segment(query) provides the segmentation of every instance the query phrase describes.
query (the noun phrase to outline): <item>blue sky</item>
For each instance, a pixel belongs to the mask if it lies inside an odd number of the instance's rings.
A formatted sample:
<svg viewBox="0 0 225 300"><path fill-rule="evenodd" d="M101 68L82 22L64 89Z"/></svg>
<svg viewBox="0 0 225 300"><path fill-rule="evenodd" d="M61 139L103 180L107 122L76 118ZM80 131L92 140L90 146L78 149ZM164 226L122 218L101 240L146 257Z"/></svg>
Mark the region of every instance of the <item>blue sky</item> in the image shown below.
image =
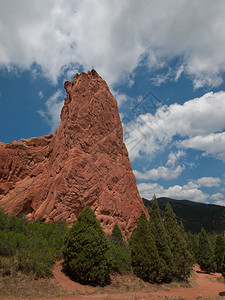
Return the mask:
<svg viewBox="0 0 225 300"><path fill-rule="evenodd" d="M9 0L0 2L0 142L5 142L53 133L59 124L59 116L65 95L63 84L65 80L71 80L76 73L94 68L104 78L118 102L124 133L124 137L141 196L151 199L154 193L158 196L165 196L177 199L187 199L199 202L225 205L225 50L225 2L221 0L184 0L102 1L42 0L24 1Z"/></svg>

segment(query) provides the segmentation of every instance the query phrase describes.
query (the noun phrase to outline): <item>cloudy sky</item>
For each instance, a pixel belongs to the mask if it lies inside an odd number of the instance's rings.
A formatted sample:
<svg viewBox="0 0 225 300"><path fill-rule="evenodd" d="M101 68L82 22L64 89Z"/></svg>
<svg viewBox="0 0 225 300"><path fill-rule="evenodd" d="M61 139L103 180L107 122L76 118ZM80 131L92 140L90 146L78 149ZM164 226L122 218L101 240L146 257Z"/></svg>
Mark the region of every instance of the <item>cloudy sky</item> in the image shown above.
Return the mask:
<svg viewBox="0 0 225 300"><path fill-rule="evenodd" d="M141 196L151 199L154 193L159 196L225 205L225 50L225 0L163 0L131 0L127 1L83 0L79 1L71 0L0 0L0 141L4 142L48 134L55 131L59 123L59 115L65 95L63 84L64 80L72 80L75 73L94 68L107 82L118 103L124 130L124 137Z"/></svg>

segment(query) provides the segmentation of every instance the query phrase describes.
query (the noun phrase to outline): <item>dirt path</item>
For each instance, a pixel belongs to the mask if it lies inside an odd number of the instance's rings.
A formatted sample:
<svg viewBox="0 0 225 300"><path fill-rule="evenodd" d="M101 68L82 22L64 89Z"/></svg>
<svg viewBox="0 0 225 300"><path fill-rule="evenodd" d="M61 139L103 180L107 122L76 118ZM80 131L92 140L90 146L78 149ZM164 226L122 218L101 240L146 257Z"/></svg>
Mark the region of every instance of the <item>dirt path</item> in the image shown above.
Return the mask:
<svg viewBox="0 0 225 300"><path fill-rule="evenodd" d="M196 267L194 270L194 275L196 279L196 283L194 287L190 288L178 288L167 291L160 290L156 291L142 291L122 293L118 292L119 293L107 294L98 294L95 288L88 286L84 286L72 281L61 272L61 266L58 262L54 270L54 281L64 289L71 293L73 292L77 293L79 291L80 295L73 296L66 296L55 298L39 298L39 300L82 300L86 299L105 300L132 300L163 299L167 299L167 297L177 299L180 297L184 299L195 299L214 297L225 296L225 284L219 283L216 279L222 275L220 274L206 274L200 271L200 269ZM87 294L85 295L81 295L82 294Z"/></svg>
<svg viewBox="0 0 225 300"><path fill-rule="evenodd" d="M217 281L216 282L217 278L221 277L221 274L216 273L214 274L206 274L200 271L200 269L196 267L194 271L196 278L196 283L194 287L193 288L175 289L174 289L170 291L162 291L154 293L157 294L155 295L174 297L181 297L187 299L194 299L203 297L213 297L224 296L225 298L225 284L223 284Z"/></svg>

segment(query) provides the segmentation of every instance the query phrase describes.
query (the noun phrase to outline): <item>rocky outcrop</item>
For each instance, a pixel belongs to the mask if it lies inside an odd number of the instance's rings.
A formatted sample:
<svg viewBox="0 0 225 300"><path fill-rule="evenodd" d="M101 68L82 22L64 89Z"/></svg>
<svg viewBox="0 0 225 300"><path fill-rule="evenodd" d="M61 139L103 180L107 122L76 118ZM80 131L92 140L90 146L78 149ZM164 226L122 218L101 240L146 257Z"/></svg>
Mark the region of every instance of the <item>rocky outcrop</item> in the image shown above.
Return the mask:
<svg viewBox="0 0 225 300"><path fill-rule="evenodd" d="M136 225L142 211L147 212L136 186L136 181L129 161L127 149L123 141L123 133L117 103L104 80L93 70L86 73L76 74L72 82L65 81L65 87L67 94L61 114L61 124L55 134L37 138L24 139L6 144L0 142L0 207L10 214L17 214L26 213L28 218L40 219L45 221L64 219L68 222L73 222L82 209L87 205L92 207L106 232L109 233L116 222L127 235Z"/></svg>

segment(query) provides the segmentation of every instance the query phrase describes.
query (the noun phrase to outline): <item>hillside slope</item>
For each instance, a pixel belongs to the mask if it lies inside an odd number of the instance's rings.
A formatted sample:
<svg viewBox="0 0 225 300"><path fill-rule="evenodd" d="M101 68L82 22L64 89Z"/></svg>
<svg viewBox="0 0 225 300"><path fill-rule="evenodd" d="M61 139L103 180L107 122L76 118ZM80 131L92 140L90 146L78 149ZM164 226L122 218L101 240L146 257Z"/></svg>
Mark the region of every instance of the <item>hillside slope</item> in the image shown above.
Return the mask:
<svg viewBox="0 0 225 300"><path fill-rule="evenodd" d="M162 197L157 199L162 215L163 215L167 203L170 203L176 216L178 221L183 223L186 231L190 230L192 233L196 233L200 232L202 226L209 233L215 233L220 234L225 231L225 207L217 205L199 203L187 200L176 200L169 198ZM144 204L149 211L151 205L151 201L143 198Z"/></svg>

